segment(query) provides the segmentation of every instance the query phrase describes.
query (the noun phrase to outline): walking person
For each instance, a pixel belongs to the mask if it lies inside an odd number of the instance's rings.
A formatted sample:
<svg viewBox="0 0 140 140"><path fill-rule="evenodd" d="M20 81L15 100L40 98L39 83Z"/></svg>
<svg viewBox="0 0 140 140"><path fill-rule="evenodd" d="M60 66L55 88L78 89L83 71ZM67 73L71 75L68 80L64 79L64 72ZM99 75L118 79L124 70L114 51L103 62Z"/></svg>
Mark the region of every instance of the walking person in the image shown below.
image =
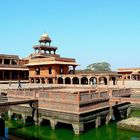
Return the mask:
<svg viewBox="0 0 140 140"><path fill-rule="evenodd" d="M18 82L18 88L22 88L20 79Z"/></svg>

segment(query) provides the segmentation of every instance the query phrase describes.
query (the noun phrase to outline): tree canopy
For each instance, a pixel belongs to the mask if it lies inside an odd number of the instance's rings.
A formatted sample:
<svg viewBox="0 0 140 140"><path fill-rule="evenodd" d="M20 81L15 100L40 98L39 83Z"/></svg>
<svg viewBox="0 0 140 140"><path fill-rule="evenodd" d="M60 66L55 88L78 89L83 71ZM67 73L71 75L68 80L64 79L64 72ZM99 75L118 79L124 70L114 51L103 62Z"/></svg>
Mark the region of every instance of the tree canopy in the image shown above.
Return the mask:
<svg viewBox="0 0 140 140"><path fill-rule="evenodd" d="M87 66L87 69L95 71L111 71L111 67L110 69L111 65L109 63L105 62L96 62L98 63L93 63Z"/></svg>

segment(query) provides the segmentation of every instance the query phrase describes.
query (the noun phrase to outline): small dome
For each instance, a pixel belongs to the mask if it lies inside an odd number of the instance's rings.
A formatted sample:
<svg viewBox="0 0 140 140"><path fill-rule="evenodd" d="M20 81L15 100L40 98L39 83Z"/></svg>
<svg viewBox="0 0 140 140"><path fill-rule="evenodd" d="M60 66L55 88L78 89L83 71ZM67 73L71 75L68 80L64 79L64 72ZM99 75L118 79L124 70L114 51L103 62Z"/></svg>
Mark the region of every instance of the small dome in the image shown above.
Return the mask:
<svg viewBox="0 0 140 140"><path fill-rule="evenodd" d="M44 33L40 36L43 37L49 37L47 33Z"/></svg>
<svg viewBox="0 0 140 140"><path fill-rule="evenodd" d="M46 45L47 41L49 44L51 41L51 40L47 33L43 33L41 36L40 40L38 41L41 43L45 43Z"/></svg>

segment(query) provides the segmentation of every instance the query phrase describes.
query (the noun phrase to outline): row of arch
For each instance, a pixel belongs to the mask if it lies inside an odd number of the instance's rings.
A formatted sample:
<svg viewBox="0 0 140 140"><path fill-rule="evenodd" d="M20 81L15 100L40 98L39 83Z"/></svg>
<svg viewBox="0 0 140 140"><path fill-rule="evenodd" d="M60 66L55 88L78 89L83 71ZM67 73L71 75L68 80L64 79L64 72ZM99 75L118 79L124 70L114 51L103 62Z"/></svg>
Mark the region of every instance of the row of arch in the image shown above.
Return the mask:
<svg viewBox="0 0 140 140"><path fill-rule="evenodd" d="M111 82L109 81L112 81L112 84L115 85L116 85L117 81L117 78L115 77L104 77L106 76L98 77L89 77L83 76L85 77L66 77L50 78L31 78L30 81L32 83L39 83L54 84L76 84L91 85L107 85Z"/></svg>
<svg viewBox="0 0 140 140"><path fill-rule="evenodd" d="M114 77L112 77L109 79L105 77L101 77L97 78L98 77L92 77L88 79L87 77L77 78L79 77L72 77L74 78L66 77L67 78L58 77L57 82L59 84L85 84L90 85L88 84L95 85L99 84L108 85L109 81L112 80L114 86L116 83L116 78Z"/></svg>

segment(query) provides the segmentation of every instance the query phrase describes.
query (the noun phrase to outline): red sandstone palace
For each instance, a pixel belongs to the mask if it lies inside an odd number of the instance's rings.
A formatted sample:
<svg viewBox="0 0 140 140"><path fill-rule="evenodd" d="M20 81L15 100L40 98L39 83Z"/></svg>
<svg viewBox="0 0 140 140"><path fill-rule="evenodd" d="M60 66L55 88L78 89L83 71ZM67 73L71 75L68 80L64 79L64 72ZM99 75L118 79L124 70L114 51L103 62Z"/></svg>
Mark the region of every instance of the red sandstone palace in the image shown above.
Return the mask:
<svg viewBox="0 0 140 140"><path fill-rule="evenodd" d="M118 69L118 72L100 72L88 71L82 70L84 71L79 71L75 70L78 65L75 60L74 58L64 58L60 56L60 55L56 53L57 49L57 47L51 46L51 40L48 34L44 33L39 40L39 44L34 46L33 45L34 52L24 59L19 59L19 57L15 55L7 55L1 54L0 57L0 81L11 80L29 80L30 83L36 83L57 84L100 84L107 85L111 84L113 85L117 84L117 81L120 80L124 79L139 80L140 78L140 68L134 69Z"/></svg>

